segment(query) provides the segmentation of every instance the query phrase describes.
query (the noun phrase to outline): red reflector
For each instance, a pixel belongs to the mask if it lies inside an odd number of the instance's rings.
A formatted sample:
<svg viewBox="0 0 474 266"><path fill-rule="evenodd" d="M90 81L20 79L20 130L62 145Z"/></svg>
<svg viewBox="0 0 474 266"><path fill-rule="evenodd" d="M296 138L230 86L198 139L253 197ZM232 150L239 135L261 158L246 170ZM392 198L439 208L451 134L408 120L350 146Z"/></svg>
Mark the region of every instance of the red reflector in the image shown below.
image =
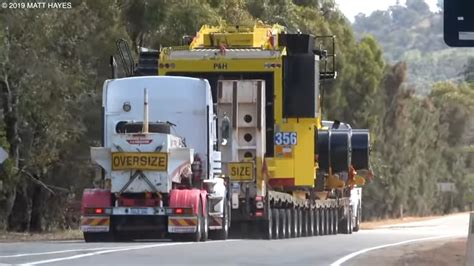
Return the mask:
<svg viewBox="0 0 474 266"><path fill-rule="evenodd" d="M104 212L105 211L101 208L96 208L95 210L95 214L103 214Z"/></svg>
<svg viewBox="0 0 474 266"><path fill-rule="evenodd" d="M261 196L256 196L255 200L258 201L262 201L263 199L263 197Z"/></svg>
<svg viewBox="0 0 474 266"><path fill-rule="evenodd" d="M258 210L255 214L256 217L262 217L263 216L263 212L259 211Z"/></svg>
<svg viewBox="0 0 474 266"><path fill-rule="evenodd" d="M185 211L181 208L176 208L175 210L174 208L174 213L177 214L183 214L184 212Z"/></svg>

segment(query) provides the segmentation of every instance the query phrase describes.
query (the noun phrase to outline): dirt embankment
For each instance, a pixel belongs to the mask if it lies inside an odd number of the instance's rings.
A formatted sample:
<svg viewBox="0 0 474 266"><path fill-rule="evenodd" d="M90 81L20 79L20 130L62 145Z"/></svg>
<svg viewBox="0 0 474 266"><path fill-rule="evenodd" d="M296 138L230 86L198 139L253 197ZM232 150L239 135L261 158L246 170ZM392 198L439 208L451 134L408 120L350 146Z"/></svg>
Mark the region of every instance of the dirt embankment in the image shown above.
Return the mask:
<svg viewBox="0 0 474 266"><path fill-rule="evenodd" d="M29 241L33 241L56 240L74 240L83 239L82 232L78 230L64 230L66 231L61 231L42 233L24 233L10 232L0 231L0 242L8 242Z"/></svg>
<svg viewBox="0 0 474 266"><path fill-rule="evenodd" d="M360 226L362 230L363 229L369 230L372 229L376 229L382 226L393 225L412 222L429 220L442 217L443 216L426 216L424 217L405 217L402 219L389 219L374 221L366 222L362 222Z"/></svg>

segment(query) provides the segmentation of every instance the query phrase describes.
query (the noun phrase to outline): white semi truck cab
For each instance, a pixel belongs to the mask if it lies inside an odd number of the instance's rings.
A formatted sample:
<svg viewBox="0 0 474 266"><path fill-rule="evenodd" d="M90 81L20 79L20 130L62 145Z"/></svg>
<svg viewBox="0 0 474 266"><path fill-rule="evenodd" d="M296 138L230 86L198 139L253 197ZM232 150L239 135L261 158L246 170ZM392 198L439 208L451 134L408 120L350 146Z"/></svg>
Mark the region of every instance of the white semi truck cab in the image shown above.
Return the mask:
<svg viewBox="0 0 474 266"><path fill-rule="evenodd" d="M103 147L91 147L91 159L103 168L103 188L85 189L82 201L81 227L86 241L103 241L147 236L177 238L187 236L197 241L207 239L209 233L213 238L226 239L229 228L229 209L228 184L221 174L220 152L216 150L216 124L210 87L207 80L183 77L168 77L148 76L106 80L103 89L103 102L104 124Z"/></svg>

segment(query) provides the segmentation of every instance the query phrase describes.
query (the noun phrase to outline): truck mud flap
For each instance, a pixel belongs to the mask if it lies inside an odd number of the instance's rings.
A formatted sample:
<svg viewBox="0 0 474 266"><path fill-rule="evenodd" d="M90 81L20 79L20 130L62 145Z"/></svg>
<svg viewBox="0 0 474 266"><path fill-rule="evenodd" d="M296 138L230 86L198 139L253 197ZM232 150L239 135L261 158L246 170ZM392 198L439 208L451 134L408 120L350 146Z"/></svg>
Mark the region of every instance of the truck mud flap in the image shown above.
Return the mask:
<svg viewBox="0 0 474 266"><path fill-rule="evenodd" d="M223 227L223 217L212 217L211 215L210 220L209 229L214 230L222 229Z"/></svg>
<svg viewBox="0 0 474 266"><path fill-rule="evenodd" d="M168 219L168 232L171 233L192 233L196 232L197 228L197 217L174 217L170 216Z"/></svg>
<svg viewBox="0 0 474 266"><path fill-rule="evenodd" d="M81 217L81 227L80 227L82 232L109 232L110 228L110 217L106 217L102 216L100 217Z"/></svg>

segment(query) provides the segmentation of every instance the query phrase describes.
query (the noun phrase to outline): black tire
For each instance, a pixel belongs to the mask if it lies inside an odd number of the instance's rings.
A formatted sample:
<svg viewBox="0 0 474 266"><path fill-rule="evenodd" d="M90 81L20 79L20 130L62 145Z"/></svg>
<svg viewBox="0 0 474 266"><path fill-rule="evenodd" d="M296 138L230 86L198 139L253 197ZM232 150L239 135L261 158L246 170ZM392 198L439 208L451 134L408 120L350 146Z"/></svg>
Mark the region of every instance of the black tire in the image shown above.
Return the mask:
<svg viewBox="0 0 474 266"><path fill-rule="evenodd" d="M200 242L202 235L203 218L202 211L202 204L200 200L199 201L197 219L197 228L195 233L193 234L192 235L192 241L196 242Z"/></svg>
<svg viewBox="0 0 474 266"><path fill-rule="evenodd" d="M287 238L287 224L286 213L285 209L279 209L280 223L280 233L279 237L280 239Z"/></svg>
<svg viewBox="0 0 474 266"><path fill-rule="evenodd" d="M349 234L350 230L350 221L349 216L350 218L350 213L348 210L348 212L342 220L341 218L341 221L339 225L339 232L345 234Z"/></svg>
<svg viewBox="0 0 474 266"><path fill-rule="evenodd" d="M271 239L278 239L280 234L279 235L280 231L279 219L280 221L279 214L279 210L274 208L272 209L273 231L273 238Z"/></svg>
<svg viewBox="0 0 474 266"><path fill-rule="evenodd" d="M320 213L318 208L316 208L313 210L314 214L314 222L315 220L314 227L314 235L316 236L320 235Z"/></svg>
<svg viewBox="0 0 474 266"><path fill-rule="evenodd" d="M206 207L203 213L202 220L202 232L201 239L200 241L204 242L208 240L209 234L209 217L208 212L209 214L209 207L207 203L205 206L207 206Z"/></svg>
<svg viewBox="0 0 474 266"><path fill-rule="evenodd" d="M264 238L265 239L269 240L273 238L273 210L268 207L266 211L267 211L266 220L262 221L262 230Z"/></svg>
<svg viewBox="0 0 474 266"><path fill-rule="evenodd" d="M352 207L349 212L349 233L347 234L352 234L353 230L353 221L352 217L353 213L352 212Z"/></svg>
<svg viewBox="0 0 474 266"><path fill-rule="evenodd" d="M336 235L337 235L338 231L339 217L338 213L338 209L337 207L333 209L334 222L333 225L334 226L333 229L333 234Z"/></svg>
<svg viewBox="0 0 474 266"><path fill-rule="evenodd" d="M307 210L307 214L309 215L309 219L308 230L307 236L314 236L315 223L314 216L314 210L310 208L310 209Z"/></svg>
<svg viewBox="0 0 474 266"><path fill-rule="evenodd" d="M287 228L287 233L286 238L291 238L292 236L292 231L293 227L292 226L292 212L289 208L285 210L286 214Z"/></svg>
<svg viewBox="0 0 474 266"><path fill-rule="evenodd" d="M331 230L332 224L331 211L330 213L329 208L327 208L323 210L326 212L326 235L328 235L332 234L332 228Z"/></svg>
<svg viewBox="0 0 474 266"><path fill-rule="evenodd" d="M361 211L361 207L359 206L358 206L355 220L355 224L353 228L353 232L358 232L360 228Z"/></svg>
<svg viewBox="0 0 474 266"><path fill-rule="evenodd" d="M113 233L111 232L100 232L96 233L88 232L84 232L83 235L85 242L91 243L92 242L110 242L114 241Z"/></svg>
<svg viewBox="0 0 474 266"><path fill-rule="evenodd" d="M298 225L298 213L294 206L291 210L292 214L292 230L291 237L295 238L297 237Z"/></svg>
<svg viewBox="0 0 474 266"><path fill-rule="evenodd" d="M302 229L303 220L302 211L301 209L297 209L298 220L297 227L297 237L301 237L302 235L302 231L303 227Z"/></svg>
<svg viewBox="0 0 474 266"><path fill-rule="evenodd" d="M302 212L303 221L302 224L302 236L306 237L309 236L309 213L308 209L303 209Z"/></svg>
<svg viewBox="0 0 474 266"><path fill-rule="evenodd" d="M320 216L320 224L319 222L320 228L320 235L325 235L326 233L326 219L325 210L324 208L320 208L319 210Z"/></svg>

